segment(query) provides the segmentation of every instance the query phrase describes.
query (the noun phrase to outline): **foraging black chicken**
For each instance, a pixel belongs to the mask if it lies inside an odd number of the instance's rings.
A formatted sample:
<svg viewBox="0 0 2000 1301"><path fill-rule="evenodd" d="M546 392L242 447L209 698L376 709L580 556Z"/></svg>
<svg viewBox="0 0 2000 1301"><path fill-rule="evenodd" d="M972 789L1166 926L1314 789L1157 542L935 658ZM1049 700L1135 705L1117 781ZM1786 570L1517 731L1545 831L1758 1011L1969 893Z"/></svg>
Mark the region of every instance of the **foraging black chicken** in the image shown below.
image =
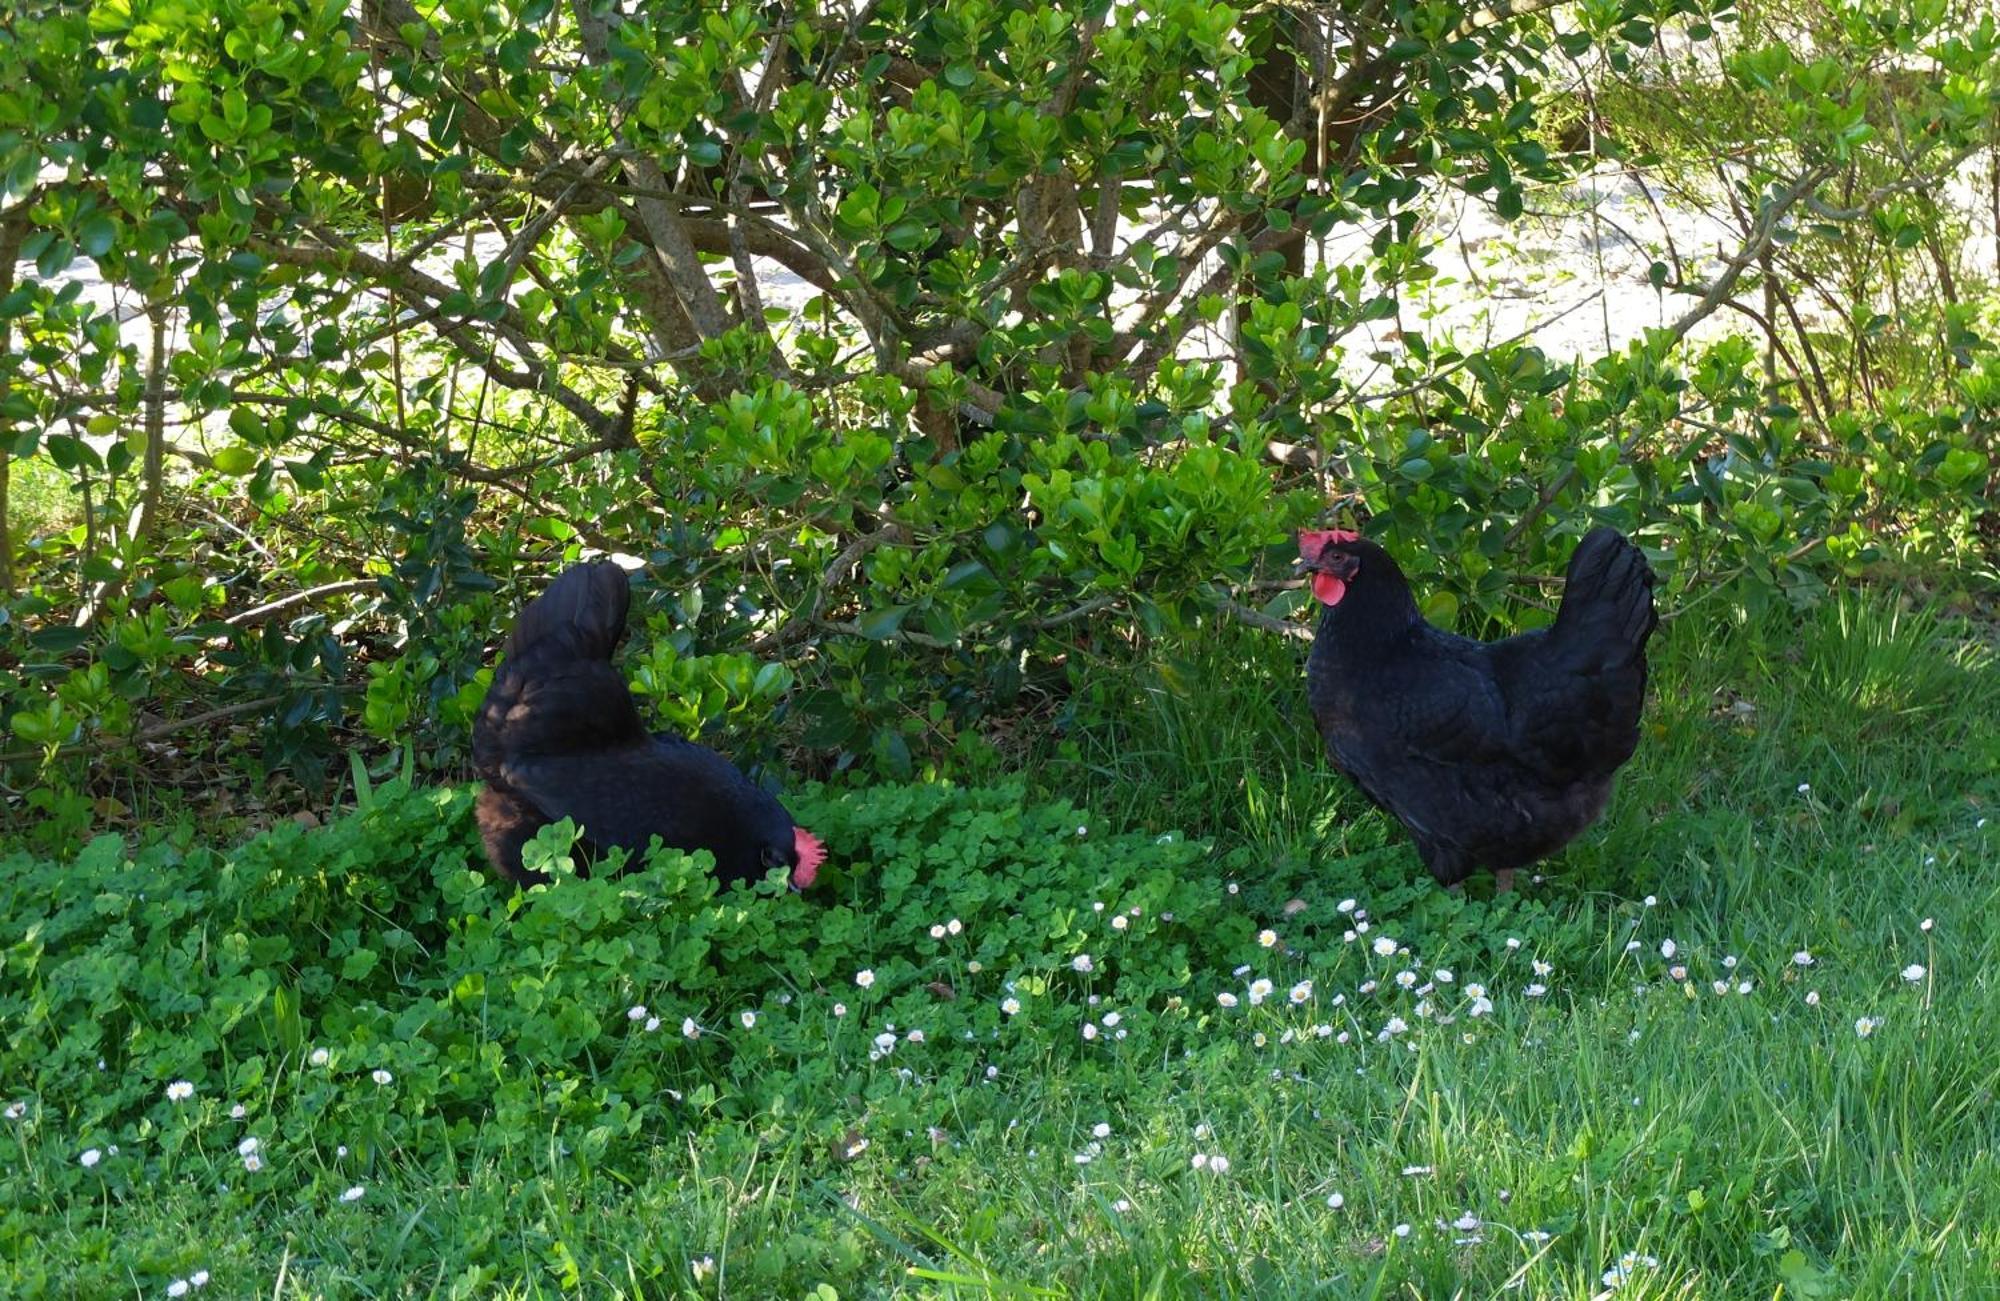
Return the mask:
<svg viewBox="0 0 2000 1301"><path fill-rule="evenodd" d="M1645 646L1657 623L1652 594L1654 577L1641 551L1611 528L1597 528L1584 537L1570 559L1561 607L1552 626L1487 644L1442 631L1424 621L1401 571L1384 548L1350 531L1309 531L1299 534L1301 563L1324 610L1308 664L1308 699L1333 764L1409 831L1423 862L1440 883L1453 886L1483 865L1505 890L1515 869L1552 855L1598 819L1610 796L1617 771L1635 751L1647 677Z"/></svg>
<svg viewBox="0 0 2000 1301"><path fill-rule="evenodd" d="M784 807L719 753L676 736L649 734L611 654L624 633L631 598L627 576L616 564L604 561L572 566L522 611L504 648L504 657L473 726L473 759L487 786L477 801L477 820L490 860L503 877L528 885L548 878L522 866L521 848L542 826L569 816L580 827L587 858L615 846L638 860L655 835L670 849L711 851L720 881L753 880L781 866L795 891L812 886L826 852L812 833L796 825Z"/></svg>

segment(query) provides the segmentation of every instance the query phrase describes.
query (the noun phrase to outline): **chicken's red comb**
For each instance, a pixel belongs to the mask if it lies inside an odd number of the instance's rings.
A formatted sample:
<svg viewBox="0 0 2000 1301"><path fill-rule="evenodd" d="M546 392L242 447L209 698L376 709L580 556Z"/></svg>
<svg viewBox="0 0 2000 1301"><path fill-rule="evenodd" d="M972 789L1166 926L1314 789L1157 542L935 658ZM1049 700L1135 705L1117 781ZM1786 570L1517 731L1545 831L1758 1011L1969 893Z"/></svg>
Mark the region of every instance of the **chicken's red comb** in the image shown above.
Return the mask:
<svg viewBox="0 0 2000 1301"><path fill-rule="evenodd" d="M1301 556L1308 561L1316 559L1321 551L1328 545L1334 543L1351 543L1361 539L1357 531L1337 530L1303 530L1298 533L1298 540Z"/></svg>
<svg viewBox="0 0 2000 1301"><path fill-rule="evenodd" d="M815 836L803 827L795 827L794 843L796 864L792 877L793 885L799 889L806 889L813 885L819 868L827 857L827 850Z"/></svg>

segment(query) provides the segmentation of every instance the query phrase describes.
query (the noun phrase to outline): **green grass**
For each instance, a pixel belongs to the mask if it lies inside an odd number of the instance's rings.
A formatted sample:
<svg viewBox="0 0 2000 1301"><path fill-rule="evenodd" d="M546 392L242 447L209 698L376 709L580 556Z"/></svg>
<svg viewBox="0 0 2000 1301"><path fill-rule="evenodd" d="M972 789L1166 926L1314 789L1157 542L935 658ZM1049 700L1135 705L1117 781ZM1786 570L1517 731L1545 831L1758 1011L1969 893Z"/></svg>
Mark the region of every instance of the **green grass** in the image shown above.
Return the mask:
<svg viewBox="0 0 2000 1301"><path fill-rule="evenodd" d="M1076 723L1027 756L1028 813L978 799L947 818L908 792L810 796L837 849L875 865L833 880L830 898L612 916L613 886L566 882L514 916L457 867L470 847L462 820L407 851L436 875L367 861L386 841L342 824L207 868L182 920L206 998L185 1048L35 1020L76 981L121 979L107 962L60 975L44 908L9 893L0 984L34 990L1 1020L24 1115L0 1128L0 1292L162 1296L169 1281L206 1268L219 1295L1230 1296L1597 1297L1622 1257L1634 1262L1616 1297L1967 1297L1991 1293L2000 1246L1995 961L2000 785L2000 677L1989 651L1929 617L1849 598L1793 624L1665 631L1646 739L1605 822L1547 869L1547 881L1494 901L1485 879L1452 896L1423 881L1413 853L1317 759L1299 688L1302 652L1232 636L1143 680L1097 682ZM246 1026L283 1015L212 974L240 930L255 947L256 872L284 880L297 947L363 945L388 954L366 979L384 1014L307 999L301 1032L248 1065ZM716 957L676 985L619 985L703 916ZM501 1024L527 980L611 1023L550 1049L560 1018ZM429 1025L450 1014L502 1047L460 1071ZM674 1011L656 1041L627 1031L621 999ZM871 1062L868 1039L885 1019L929 1034ZM201 1090L181 1111L159 1101L159 1081L185 1073ZM1390 977L1411 964L1430 987L1428 1016ZM261 1132L270 1168L245 1172L235 1143ZM987 888L989 859L1030 883L1019 897ZM123 1153L82 1172L79 1150L117 1135ZM671 1033L683 1006L713 1030L697 1043ZM370 1053L397 1065L394 1088L366 1084ZM579 952L614 941L639 947L584 968ZM425 1000L478 971L484 993ZM934 942L922 924L953 916L966 933ZM1017 979L1027 1007L1002 1016L1003 979ZM1137 899L1142 920L1114 934L1105 920ZM304 1052L344 1044L322 1080ZM636 881L668 891L684 880L657 865ZM1409 959L1368 951L1385 934L1409 944ZM1492 1012L1469 1016L1470 983L1485 985ZM1373 927L1348 944L1352 896ZM1210 848L1152 845L1170 827ZM1245 996L1256 976L1276 984L1262 1007ZM1044 810L1035 791L1093 811Z"/></svg>

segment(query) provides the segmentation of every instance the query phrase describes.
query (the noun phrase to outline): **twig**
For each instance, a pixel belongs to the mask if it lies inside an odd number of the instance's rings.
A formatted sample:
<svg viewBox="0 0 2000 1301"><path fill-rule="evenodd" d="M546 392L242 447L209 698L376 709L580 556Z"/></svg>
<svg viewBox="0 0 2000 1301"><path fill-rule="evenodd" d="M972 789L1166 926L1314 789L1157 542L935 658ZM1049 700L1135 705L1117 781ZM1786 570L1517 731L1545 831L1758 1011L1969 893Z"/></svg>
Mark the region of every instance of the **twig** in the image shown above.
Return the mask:
<svg viewBox="0 0 2000 1301"><path fill-rule="evenodd" d="M1476 353L1467 355L1421 380L1397 389L1376 393L1356 394L1352 400L1358 404L1373 404L1410 396L1427 390L1446 377L1465 367L1478 358L1520 342L1603 297L1606 291L1600 288L1554 315L1534 323L1513 335Z"/></svg>
<svg viewBox="0 0 2000 1301"><path fill-rule="evenodd" d="M162 722L147 727L129 737L110 737L67 743L55 748L54 754L58 756L74 753L97 753L148 742L165 736L199 727L228 718L266 708L281 702L284 697L272 696L237 703L202 712L184 719ZM0 753L0 764L41 758L50 753L45 747Z"/></svg>
<svg viewBox="0 0 2000 1301"><path fill-rule="evenodd" d="M230 627L241 627L256 623L283 610L327 596L370 589L378 586L377 579L369 578L334 582L296 592L277 600L242 611L223 620Z"/></svg>
<svg viewBox="0 0 2000 1301"><path fill-rule="evenodd" d="M1741 249L1727 261L1700 301L1669 328L1660 343L1663 351L1677 345L1695 325L1713 313L1729 297L1746 268L1756 262L1771 245L1785 213L1836 171L1833 167L1823 164L1808 170L1764 207ZM1511 548L1577 475L1575 462L1554 478L1506 535L1502 546ZM1617 460L1622 461L1646 430L1643 423L1619 442Z"/></svg>
<svg viewBox="0 0 2000 1301"><path fill-rule="evenodd" d="M1300 625L1275 618L1244 606L1227 597L1217 600L1217 609L1248 626L1296 640L1311 641L1315 635L1314 631Z"/></svg>

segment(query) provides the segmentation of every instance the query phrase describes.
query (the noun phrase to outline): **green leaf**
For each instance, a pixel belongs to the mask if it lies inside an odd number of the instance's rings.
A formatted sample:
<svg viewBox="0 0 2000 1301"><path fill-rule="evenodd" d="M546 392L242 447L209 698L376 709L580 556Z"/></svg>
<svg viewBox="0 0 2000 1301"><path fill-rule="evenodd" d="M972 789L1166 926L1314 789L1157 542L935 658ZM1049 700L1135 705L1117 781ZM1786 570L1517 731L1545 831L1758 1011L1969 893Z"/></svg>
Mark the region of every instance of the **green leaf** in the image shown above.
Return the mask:
<svg viewBox="0 0 2000 1301"><path fill-rule="evenodd" d="M1459 597L1447 590L1440 589L1432 592L1422 603L1422 612L1425 618L1434 624L1448 629L1454 626L1460 607Z"/></svg>
<svg viewBox="0 0 2000 1301"><path fill-rule="evenodd" d="M220 448L213 456L213 466L218 473L234 477L248 476L257 469L260 459L254 450L240 446Z"/></svg>
<svg viewBox="0 0 2000 1301"><path fill-rule="evenodd" d="M896 635L910 610L910 606L893 606L867 611L857 620L857 628L861 636L870 640L888 640Z"/></svg>
<svg viewBox="0 0 2000 1301"><path fill-rule="evenodd" d="M74 259L75 251L67 237L54 236L35 260L38 273L45 279L53 279L67 269Z"/></svg>
<svg viewBox="0 0 2000 1301"><path fill-rule="evenodd" d="M107 215L99 213L86 220L79 233L79 243L85 253L94 258L100 258L110 251L116 241L118 230L116 223Z"/></svg>
<svg viewBox="0 0 2000 1301"><path fill-rule="evenodd" d="M261 441L265 433L265 422L255 410L247 406L237 406L231 410L228 420L229 429L239 438L247 442L255 443Z"/></svg>
<svg viewBox="0 0 2000 1301"><path fill-rule="evenodd" d="M1949 485L1956 486L1984 473L1988 464L1988 458L1980 452L1966 448L1953 448L1945 454L1936 471L1937 479Z"/></svg>
<svg viewBox="0 0 2000 1301"><path fill-rule="evenodd" d="M79 438L73 435L52 433L45 436L44 444L51 458L59 468L67 472L86 465L101 469L101 463L95 452Z"/></svg>

